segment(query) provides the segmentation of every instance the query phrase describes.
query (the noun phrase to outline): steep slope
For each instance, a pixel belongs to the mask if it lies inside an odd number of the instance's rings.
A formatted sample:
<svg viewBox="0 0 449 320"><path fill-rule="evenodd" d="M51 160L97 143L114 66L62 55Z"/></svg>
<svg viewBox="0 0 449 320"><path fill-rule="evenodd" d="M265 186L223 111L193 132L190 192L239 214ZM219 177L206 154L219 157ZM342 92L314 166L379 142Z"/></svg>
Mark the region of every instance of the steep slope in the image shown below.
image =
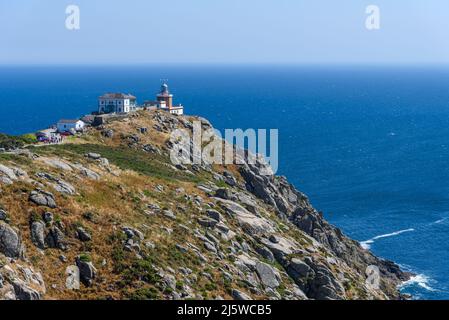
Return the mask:
<svg viewBox="0 0 449 320"><path fill-rule="evenodd" d="M401 297L395 287L408 277L394 263L377 258L325 221L322 215L311 206L306 196L298 191L283 177L261 175L265 163L234 165L172 165L168 154L174 143L169 141L170 133L177 128L192 130L192 120L200 120L204 130L212 127L206 119L148 111L143 111L95 128L60 145L30 147L0 154L0 298L17 299L234 299L395 299ZM365 285L366 270L372 264L380 269L380 289ZM79 269L81 285L77 288L76 275Z"/></svg>

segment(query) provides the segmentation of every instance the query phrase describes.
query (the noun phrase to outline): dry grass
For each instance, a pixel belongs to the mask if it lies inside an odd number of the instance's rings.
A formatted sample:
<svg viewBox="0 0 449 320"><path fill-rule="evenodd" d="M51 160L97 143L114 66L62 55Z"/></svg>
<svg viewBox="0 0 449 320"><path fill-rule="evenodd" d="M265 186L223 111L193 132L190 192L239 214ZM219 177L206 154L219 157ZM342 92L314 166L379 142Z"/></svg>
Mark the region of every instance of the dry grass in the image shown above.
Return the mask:
<svg viewBox="0 0 449 320"><path fill-rule="evenodd" d="M105 125L104 129L112 128L115 132L112 139L103 137L100 130L90 129L84 136L72 138L62 145L33 148L34 152L41 155L66 159L72 163L77 162L102 174L99 182L82 177L76 172L62 172L37 160L33 161L24 157L0 154L0 162L8 166L17 166L27 171L30 177L44 184L45 189L54 193L58 208L51 210L31 204L28 200L28 194L36 188L31 183L23 181L2 187L0 195L0 205L10 213L11 225L19 229L27 250L27 257L36 270L41 270L47 285L46 299L165 298L168 292L164 292L158 280L154 267L163 269L172 268L176 271L182 266L192 269L198 278L191 288L206 298L224 297L230 299L230 287L247 291L246 285L237 279L231 283L225 281L220 268L232 267L232 263L226 259L220 260L213 254L204 249L204 243L193 234L195 229L204 234L206 229L198 224L198 218L203 215L202 211L212 199L197 188L198 184L213 180L211 174L202 172L193 176L181 171L176 171L168 165L170 161L166 155L155 155L139 150L140 145L151 144L164 150L168 135L154 130L154 112L141 112L127 121L120 121ZM38 250L31 242L30 221L32 216L41 215L48 210L63 224L69 247L65 252L55 249ZM74 264L76 256L83 253L88 253L99 273L93 288L83 287L78 291L65 290L66 268ZM123 251L121 226L137 227L145 236L145 240L154 243L155 249L146 248L141 242L142 259L138 259L134 253ZM68 182L75 187L77 194L73 196L62 195L34 175L38 172L47 172ZM208 258L208 264L202 264L198 256L191 250L182 254L175 244L192 244L202 250L202 254ZM83 155L89 152L96 152L107 158L111 164L110 172ZM227 225L239 235L240 241L255 241L243 232L236 220L227 216ZM159 213L148 214L149 204L156 204L175 213L177 218L173 220ZM298 230L292 228L283 232L305 247L309 245L308 239ZM260 212L274 221L282 231L282 223L268 205L260 203ZM81 225L92 234L92 241L84 243L77 239L75 230ZM241 182L243 181L236 166L230 165L225 167L216 165L212 168L217 172L229 171ZM138 146L128 146L129 135L136 135L140 138ZM198 206L184 197L202 197L204 203ZM175 277L180 286L187 280L177 271ZM141 126L149 129L145 135L138 132ZM223 241L219 244L224 252L229 244ZM63 262L58 258L62 254L66 256L68 262ZM212 280L205 276L201 272L210 273ZM163 186L163 192L157 191L157 186ZM164 228L173 229L169 234ZM287 284L292 281L284 277ZM267 298L262 295L256 298Z"/></svg>

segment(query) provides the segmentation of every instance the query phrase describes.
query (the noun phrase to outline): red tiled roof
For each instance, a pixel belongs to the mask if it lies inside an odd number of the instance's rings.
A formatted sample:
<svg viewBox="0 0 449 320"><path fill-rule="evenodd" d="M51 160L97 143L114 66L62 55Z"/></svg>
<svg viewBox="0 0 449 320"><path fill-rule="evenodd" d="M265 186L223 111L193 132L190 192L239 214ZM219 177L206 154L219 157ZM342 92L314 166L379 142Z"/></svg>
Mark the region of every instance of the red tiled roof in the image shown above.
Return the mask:
<svg viewBox="0 0 449 320"><path fill-rule="evenodd" d="M57 122L59 123L64 123L68 124L75 123L79 121L82 121L78 119L62 119Z"/></svg>
<svg viewBox="0 0 449 320"><path fill-rule="evenodd" d="M136 98L136 97L130 94L116 93L107 93L102 96L100 96L100 99L128 99L135 100Z"/></svg>

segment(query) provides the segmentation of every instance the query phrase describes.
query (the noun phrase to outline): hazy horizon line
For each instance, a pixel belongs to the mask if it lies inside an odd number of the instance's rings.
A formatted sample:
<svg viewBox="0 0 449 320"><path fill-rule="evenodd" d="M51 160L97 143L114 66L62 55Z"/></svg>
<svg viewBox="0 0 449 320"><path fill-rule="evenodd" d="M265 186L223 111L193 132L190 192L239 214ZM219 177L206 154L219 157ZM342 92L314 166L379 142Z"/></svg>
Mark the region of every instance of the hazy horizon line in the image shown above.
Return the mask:
<svg viewBox="0 0 449 320"><path fill-rule="evenodd" d="M157 62L117 63L44 63L0 63L0 67L81 67L139 67L170 66L269 66L302 67L383 67L449 67L449 62L445 63L439 62L440 63L422 62L418 63L408 62L399 63L395 62L360 62L334 63L330 62L324 63L290 62Z"/></svg>

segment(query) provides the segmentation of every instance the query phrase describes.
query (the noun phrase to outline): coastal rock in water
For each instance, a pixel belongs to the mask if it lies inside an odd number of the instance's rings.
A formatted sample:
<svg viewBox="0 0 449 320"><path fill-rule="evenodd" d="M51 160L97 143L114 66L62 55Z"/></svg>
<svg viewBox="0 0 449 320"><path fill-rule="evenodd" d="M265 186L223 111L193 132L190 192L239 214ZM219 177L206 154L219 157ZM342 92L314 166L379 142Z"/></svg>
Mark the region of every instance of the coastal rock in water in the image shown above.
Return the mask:
<svg viewBox="0 0 449 320"><path fill-rule="evenodd" d="M362 248L357 242L347 237L337 228L331 225L323 218L322 214L316 211L311 205L307 197L292 186L285 177L278 177L271 174L266 169L266 165L260 158L255 161L240 166L239 170L246 183L246 189L260 199L277 209L279 216L287 219L299 229L311 237L316 242L324 246L359 274L363 274L369 265L375 265L379 267L382 279L388 279L389 282L398 284L409 276L403 272L395 264L378 258ZM287 252L293 252L294 248L281 241L278 245L268 241L262 240L265 245L272 251L277 261L286 266L285 259ZM307 296L312 293L312 297L331 298L343 297L338 282L331 284L335 287L335 291L325 289L306 292ZM328 278L324 276L319 276L321 282Z"/></svg>

